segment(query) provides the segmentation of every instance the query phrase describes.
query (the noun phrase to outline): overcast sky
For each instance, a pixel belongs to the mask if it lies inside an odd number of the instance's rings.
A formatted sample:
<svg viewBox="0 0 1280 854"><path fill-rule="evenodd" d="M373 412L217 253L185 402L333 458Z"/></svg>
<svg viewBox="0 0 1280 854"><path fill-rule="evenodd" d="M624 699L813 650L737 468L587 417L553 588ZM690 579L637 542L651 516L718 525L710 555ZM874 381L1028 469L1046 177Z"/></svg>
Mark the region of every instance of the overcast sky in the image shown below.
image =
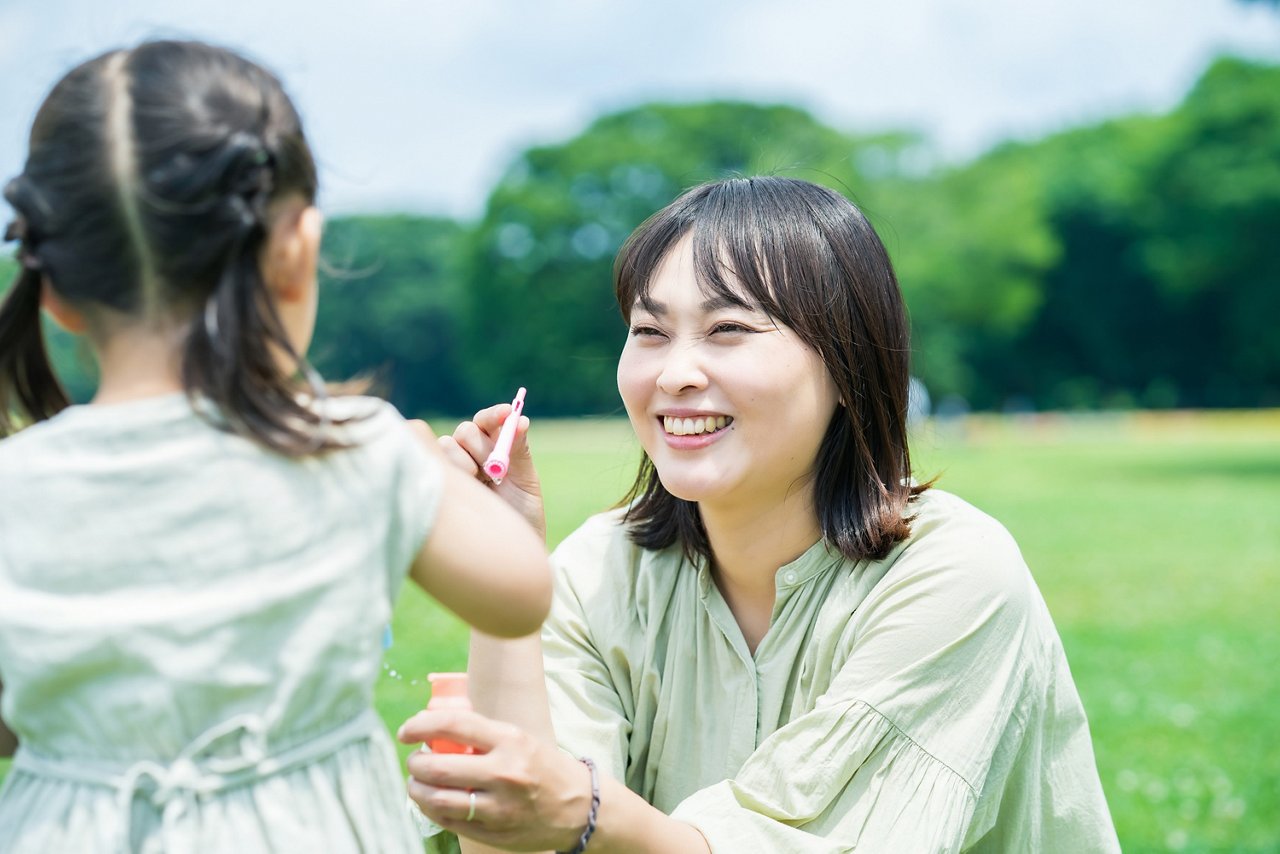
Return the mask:
<svg viewBox="0 0 1280 854"><path fill-rule="evenodd" d="M655 99L688 100L723 97L795 103L845 131L913 128L928 134L947 158L964 159L1008 137L1030 137L1112 115L1174 106L1214 56L1228 52L1280 62L1280 12L1231 0L771 0L454 0L354 0L0 0L0 181L20 171L31 117L48 88L72 64L109 48L156 36L197 37L241 49L278 72L295 98L322 165L323 205L331 211L405 210L475 216L487 192L513 155L529 145L570 138L600 113Z"/></svg>

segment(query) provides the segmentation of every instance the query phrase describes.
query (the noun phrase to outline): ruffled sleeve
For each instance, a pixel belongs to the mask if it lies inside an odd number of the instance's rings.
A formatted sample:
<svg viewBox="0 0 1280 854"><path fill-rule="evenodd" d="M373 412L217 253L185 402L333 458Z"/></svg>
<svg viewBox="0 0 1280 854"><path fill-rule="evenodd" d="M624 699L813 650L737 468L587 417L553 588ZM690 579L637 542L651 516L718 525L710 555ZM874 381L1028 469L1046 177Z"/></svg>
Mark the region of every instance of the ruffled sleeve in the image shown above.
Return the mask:
<svg viewBox="0 0 1280 854"><path fill-rule="evenodd" d="M827 707L778 731L765 742L734 778L703 789L683 801L671 815L699 828L715 852L787 851L802 854L851 851L958 852L974 810L976 794L961 776L917 744L879 713L859 700Z"/></svg>

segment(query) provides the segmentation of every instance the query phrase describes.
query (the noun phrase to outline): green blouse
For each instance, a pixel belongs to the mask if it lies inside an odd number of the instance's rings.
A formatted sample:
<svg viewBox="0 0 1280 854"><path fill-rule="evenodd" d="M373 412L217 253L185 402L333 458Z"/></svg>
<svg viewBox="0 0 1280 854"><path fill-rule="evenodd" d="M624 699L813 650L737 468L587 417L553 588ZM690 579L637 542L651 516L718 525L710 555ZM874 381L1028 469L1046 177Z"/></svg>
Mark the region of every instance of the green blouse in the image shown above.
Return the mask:
<svg viewBox="0 0 1280 854"><path fill-rule="evenodd" d="M851 562L819 542L776 573L776 601L769 630L753 656L705 563L689 563L675 546L655 553L631 544L617 512L592 518L552 555L557 574L556 600L542 634L553 720L563 749L592 759L656 807L701 829L715 852L954 851L1112 852L1120 850L1097 773L1085 716L1051 617L1014 541L999 523L952 495L932 488L913 503L913 535L883 560Z"/></svg>

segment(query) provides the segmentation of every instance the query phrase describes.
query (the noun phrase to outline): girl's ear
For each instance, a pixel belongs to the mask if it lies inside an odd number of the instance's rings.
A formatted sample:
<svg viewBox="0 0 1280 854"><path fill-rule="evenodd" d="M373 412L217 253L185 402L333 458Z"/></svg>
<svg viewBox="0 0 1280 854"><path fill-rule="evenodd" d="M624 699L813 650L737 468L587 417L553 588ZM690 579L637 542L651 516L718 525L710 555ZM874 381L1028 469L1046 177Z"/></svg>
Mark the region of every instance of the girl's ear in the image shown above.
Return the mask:
<svg viewBox="0 0 1280 854"><path fill-rule="evenodd" d="M321 239L323 218L318 208L297 199L283 206L273 222L261 258L262 272L265 283L275 297L285 303L307 300L316 285L317 262Z"/></svg>
<svg viewBox="0 0 1280 854"><path fill-rule="evenodd" d="M41 281L41 306L55 322L60 327L71 334L78 335L84 334L86 327L86 323L83 313L73 307L59 296L53 288L48 277L44 276Z"/></svg>

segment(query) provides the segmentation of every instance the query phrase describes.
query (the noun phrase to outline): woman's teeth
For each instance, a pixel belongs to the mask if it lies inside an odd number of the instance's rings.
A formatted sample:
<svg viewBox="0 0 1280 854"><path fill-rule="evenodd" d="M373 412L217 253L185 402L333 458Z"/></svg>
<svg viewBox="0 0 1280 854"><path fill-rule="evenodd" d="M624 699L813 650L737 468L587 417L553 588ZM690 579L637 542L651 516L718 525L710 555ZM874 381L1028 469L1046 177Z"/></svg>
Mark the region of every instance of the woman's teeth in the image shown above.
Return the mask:
<svg viewBox="0 0 1280 854"><path fill-rule="evenodd" d="M663 416L664 429L668 433L674 435L695 435L712 432L723 429L734 420L730 417L722 416L699 418L683 418L667 416Z"/></svg>

